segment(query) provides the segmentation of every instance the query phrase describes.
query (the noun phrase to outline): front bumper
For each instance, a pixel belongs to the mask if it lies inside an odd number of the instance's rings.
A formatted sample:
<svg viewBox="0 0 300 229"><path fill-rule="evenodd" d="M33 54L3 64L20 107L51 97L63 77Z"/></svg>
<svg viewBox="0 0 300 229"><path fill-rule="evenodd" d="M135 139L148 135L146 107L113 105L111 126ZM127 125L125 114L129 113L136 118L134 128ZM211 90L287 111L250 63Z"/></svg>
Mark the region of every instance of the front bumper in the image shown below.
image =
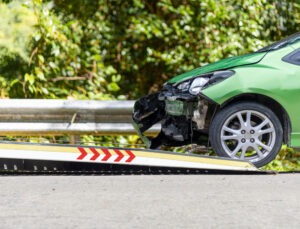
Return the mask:
<svg viewBox="0 0 300 229"><path fill-rule="evenodd" d="M157 148L162 145L173 146L178 146L193 143L202 144L204 139L206 145L207 139L209 124L215 109L216 109L216 104L212 103L207 99L200 96L196 96L186 93L181 93L177 91L170 85L166 85L162 91L143 97L135 102L132 116L135 129L148 148ZM144 135L145 131L152 127L155 123L161 123L162 128L159 134L154 138L150 139Z"/></svg>

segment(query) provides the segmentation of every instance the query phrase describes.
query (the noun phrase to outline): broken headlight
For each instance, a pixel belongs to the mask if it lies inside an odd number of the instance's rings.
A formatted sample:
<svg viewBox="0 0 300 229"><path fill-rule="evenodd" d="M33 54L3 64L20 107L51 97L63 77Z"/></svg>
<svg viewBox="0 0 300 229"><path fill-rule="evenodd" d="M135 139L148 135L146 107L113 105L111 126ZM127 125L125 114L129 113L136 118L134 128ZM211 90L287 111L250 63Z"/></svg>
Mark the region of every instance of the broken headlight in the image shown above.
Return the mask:
<svg viewBox="0 0 300 229"><path fill-rule="evenodd" d="M210 85L212 85L225 79L226 79L231 76L235 73L233 70L225 70L223 71L218 71L206 74L200 75L188 80L178 84L177 89L184 92L189 91L190 94L195 95L199 94L203 88L205 88Z"/></svg>
<svg viewBox="0 0 300 229"><path fill-rule="evenodd" d="M182 91L188 91L190 87L190 81L186 81L182 83L180 83L177 87L178 89Z"/></svg>
<svg viewBox="0 0 300 229"><path fill-rule="evenodd" d="M203 87L204 86L209 82L209 78L207 77L198 77L200 78L195 78L192 83L189 89L189 91L192 95L196 95L200 93L200 92Z"/></svg>

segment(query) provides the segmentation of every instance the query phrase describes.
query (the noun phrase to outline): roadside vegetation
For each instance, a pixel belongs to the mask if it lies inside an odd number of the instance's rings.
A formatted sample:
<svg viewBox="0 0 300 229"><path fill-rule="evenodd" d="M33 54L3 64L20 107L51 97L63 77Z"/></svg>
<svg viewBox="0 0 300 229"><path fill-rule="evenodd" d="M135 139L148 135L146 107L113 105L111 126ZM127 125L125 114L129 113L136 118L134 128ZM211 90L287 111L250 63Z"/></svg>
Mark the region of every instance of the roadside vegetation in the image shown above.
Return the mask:
<svg viewBox="0 0 300 229"><path fill-rule="evenodd" d="M229 1L199 0L130 0L126 1L104 0L0 0L0 98L96 99L100 100L117 99L136 99L140 96L159 90L163 83L175 75L223 58L255 51L272 42L293 33L300 31L300 1L274 0L237 0ZM284 146L277 160L264 167L270 169L285 170L300 169L299 160L300 154ZM137 137L113 138L118 141L136 143ZM112 138L102 138L101 141L111 141ZM92 135L83 138L93 141Z"/></svg>

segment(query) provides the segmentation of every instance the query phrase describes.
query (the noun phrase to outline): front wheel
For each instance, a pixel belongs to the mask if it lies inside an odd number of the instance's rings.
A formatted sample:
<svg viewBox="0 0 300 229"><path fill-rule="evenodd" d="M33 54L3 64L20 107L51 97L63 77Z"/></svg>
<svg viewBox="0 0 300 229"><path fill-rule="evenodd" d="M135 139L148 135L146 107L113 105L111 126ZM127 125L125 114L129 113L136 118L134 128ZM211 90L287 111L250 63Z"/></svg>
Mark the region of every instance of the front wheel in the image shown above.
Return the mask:
<svg viewBox="0 0 300 229"><path fill-rule="evenodd" d="M275 158L281 148L283 135L282 132L282 126L276 115L268 108L260 104L249 102L239 102L226 107L218 112L214 118L210 127L209 134L209 139L214 150L220 157L229 157L233 159L237 159L248 160L258 167L264 166Z"/></svg>

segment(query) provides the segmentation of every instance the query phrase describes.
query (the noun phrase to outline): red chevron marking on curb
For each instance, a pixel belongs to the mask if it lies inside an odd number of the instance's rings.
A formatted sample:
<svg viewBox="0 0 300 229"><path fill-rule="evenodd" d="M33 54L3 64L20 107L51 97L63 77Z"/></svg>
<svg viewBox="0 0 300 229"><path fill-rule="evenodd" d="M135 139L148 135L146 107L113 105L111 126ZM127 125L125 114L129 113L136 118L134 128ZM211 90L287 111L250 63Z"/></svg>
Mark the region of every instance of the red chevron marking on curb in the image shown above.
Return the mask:
<svg viewBox="0 0 300 229"><path fill-rule="evenodd" d="M77 160L83 160L87 155L88 154L84 148L78 147L78 149L81 153L77 158Z"/></svg>
<svg viewBox="0 0 300 229"><path fill-rule="evenodd" d="M90 149L93 153L94 155L89 159L93 161L97 159L100 155L100 153L94 148L90 148Z"/></svg>
<svg viewBox="0 0 300 229"><path fill-rule="evenodd" d="M105 156L102 160L103 161L107 161L111 156L111 154L108 149L101 148L102 152L106 155Z"/></svg>
<svg viewBox="0 0 300 229"><path fill-rule="evenodd" d="M116 162L120 162L124 156L121 151L116 149L115 151L114 149L115 153L119 156L113 161Z"/></svg>
<svg viewBox="0 0 300 229"><path fill-rule="evenodd" d="M133 152L129 150L125 150L126 152L129 156L129 158L124 162L131 162L135 157L136 156L132 153Z"/></svg>

